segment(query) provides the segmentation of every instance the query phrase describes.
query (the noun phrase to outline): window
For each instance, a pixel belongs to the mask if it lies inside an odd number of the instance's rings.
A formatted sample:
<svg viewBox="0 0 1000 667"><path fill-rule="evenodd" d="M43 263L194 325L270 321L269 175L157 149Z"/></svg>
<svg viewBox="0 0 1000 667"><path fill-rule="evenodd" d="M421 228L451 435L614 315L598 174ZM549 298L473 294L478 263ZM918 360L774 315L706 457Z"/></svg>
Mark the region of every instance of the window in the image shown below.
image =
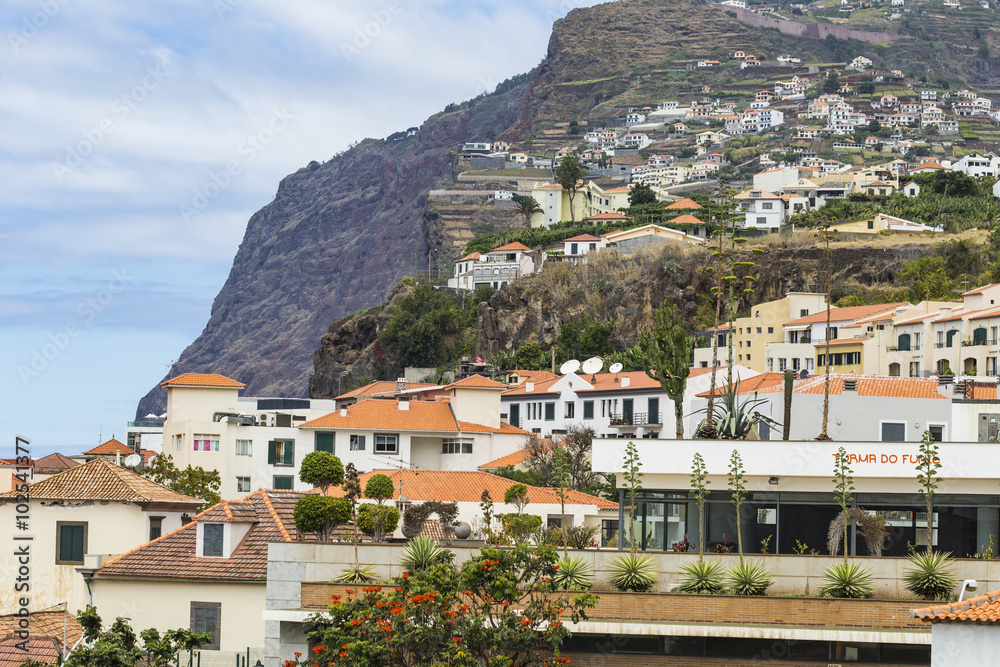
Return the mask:
<svg viewBox="0 0 1000 667"><path fill-rule="evenodd" d="M762 225L767 223L767 218L765 217L757 217L756 220L757 224L761 224Z"/></svg>
<svg viewBox="0 0 1000 667"><path fill-rule="evenodd" d="M203 531L202 557L223 557L224 524L218 523L205 523L200 525Z"/></svg>
<svg viewBox="0 0 1000 667"><path fill-rule="evenodd" d="M183 434L174 434L175 451L179 452L182 451L183 441Z"/></svg>
<svg viewBox="0 0 1000 667"><path fill-rule="evenodd" d="M583 420L592 420L594 417L594 400L588 401L583 401Z"/></svg>
<svg viewBox="0 0 1000 667"><path fill-rule="evenodd" d="M334 447L335 441L335 433L319 433L318 431L315 435L315 451L324 451L331 454L335 453Z"/></svg>
<svg viewBox="0 0 1000 667"><path fill-rule="evenodd" d="M881 422L881 441L886 442L901 442L905 441L905 423L885 422Z"/></svg>
<svg viewBox="0 0 1000 667"><path fill-rule="evenodd" d="M774 327L768 327L767 329L767 333L769 334L773 334L774 332Z"/></svg>
<svg viewBox="0 0 1000 667"><path fill-rule="evenodd" d="M811 358L807 358L806 361L806 370L809 371L813 371L814 369L814 360Z"/></svg>
<svg viewBox="0 0 1000 667"><path fill-rule="evenodd" d="M544 419L547 421L555 421L555 402L546 402L544 408Z"/></svg>
<svg viewBox="0 0 1000 667"><path fill-rule="evenodd" d="M375 453L380 454L394 454L398 453L398 435L375 435Z"/></svg>
<svg viewBox="0 0 1000 667"><path fill-rule="evenodd" d="M221 603L209 602L198 602L192 601L190 609L190 628L192 632L205 633L211 633L212 637L209 644L204 645L201 649L212 650L219 650L220 646L221 608Z"/></svg>
<svg viewBox="0 0 1000 667"><path fill-rule="evenodd" d="M873 229L874 227L874 222L873 220L869 220L867 223L867 228L869 229Z"/></svg>
<svg viewBox="0 0 1000 667"><path fill-rule="evenodd" d="M365 451L365 435L353 435L353 433L350 437L350 451Z"/></svg>
<svg viewBox="0 0 1000 667"><path fill-rule="evenodd" d="M56 541L56 564L73 564L84 565L84 555L87 549L88 527L87 522L57 522Z"/></svg>
<svg viewBox="0 0 1000 667"><path fill-rule="evenodd" d="M762 332L762 328L760 327L756 327L756 332L757 334L761 334Z"/></svg>
<svg viewBox="0 0 1000 667"><path fill-rule="evenodd" d="M236 440L236 452L235 452L237 456L252 456L252 440Z"/></svg>
<svg viewBox="0 0 1000 667"><path fill-rule="evenodd" d="M194 451L219 451L219 435L194 435L193 446Z"/></svg>
<svg viewBox="0 0 1000 667"><path fill-rule="evenodd" d="M766 202L762 204L762 209L765 210L772 210L773 208L773 203L769 202Z"/></svg>
<svg viewBox="0 0 1000 667"><path fill-rule="evenodd" d="M290 440L273 440L268 442L268 464L279 466L290 466L294 465L294 441Z"/></svg>
<svg viewBox="0 0 1000 667"><path fill-rule="evenodd" d="M149 540L151 541L158 538L162 535L162 522L164 517L160 516L151 516L149 519Z"/></svg>
<svg viewBox="0 0 1000 667"><path fill-rule="evenodd" d="M571 419L575 417L575 402L567 402L565 405L565 418Z"/></svg>
<svg viewBox="0 0 1000 667"><path fill-rule="evenodd" d="M273 476L273 489L280 490L292 490L294 478L293 476Z"/></svg>
<svg viewBox="0 0 1000 667"><path fill-rule="evenodd" d="M800 318L803 317L807 317L809 314L809 310L807 309L800 309Z"/></svg>
<svg viewBox="0 0 1000 667"><path fill-rule="evenodd" d="M786 370L787 366L787 359L783 358L779 358L779 371L782 371Z"/></svg>
<svg viewBox="0 0 1000 667"><path fill-rule="evenodd" d="M928 425L928 429L930 432L932 437L935 442L942 442L944 438L944 425Z"/></svg>
<svg viewBox="0 0 1000 667"><path fill-rule="evenodd" d="M248 476L237 476L237 491L243 493L249 493L251 490L251 478Z"/></svg>
<svg viewBox="0 0 1000 667"><path fill-rule="evenodd" d="M799 358L796 358L792 359L792 368L797 371L800 370L801 366L801 359Z"/></svg>
<svg viewBox="0 0 1000 667"><path fill-rule="evenodd" d="M442 454L469 454L473 453L473 442L470 440L448 439L442 441Z"/></svg>

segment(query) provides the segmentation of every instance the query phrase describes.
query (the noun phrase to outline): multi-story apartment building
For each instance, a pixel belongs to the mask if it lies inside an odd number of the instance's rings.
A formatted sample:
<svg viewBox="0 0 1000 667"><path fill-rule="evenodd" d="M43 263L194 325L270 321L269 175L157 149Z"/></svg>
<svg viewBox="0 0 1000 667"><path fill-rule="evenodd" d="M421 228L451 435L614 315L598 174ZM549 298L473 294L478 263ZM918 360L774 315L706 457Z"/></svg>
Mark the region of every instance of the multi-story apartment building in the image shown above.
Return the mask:
<svg viewBox="0 0 1000 667"><path fill-rule="evenodd" d="M448 281L448 286L457 289L474 290L480 286L488 286L498 289L519 277L532 274L541 269L542 255L531 251L532 250L518 241L495 248L486 254L472 253L461 258L454 263L454 274Z"/></svg>

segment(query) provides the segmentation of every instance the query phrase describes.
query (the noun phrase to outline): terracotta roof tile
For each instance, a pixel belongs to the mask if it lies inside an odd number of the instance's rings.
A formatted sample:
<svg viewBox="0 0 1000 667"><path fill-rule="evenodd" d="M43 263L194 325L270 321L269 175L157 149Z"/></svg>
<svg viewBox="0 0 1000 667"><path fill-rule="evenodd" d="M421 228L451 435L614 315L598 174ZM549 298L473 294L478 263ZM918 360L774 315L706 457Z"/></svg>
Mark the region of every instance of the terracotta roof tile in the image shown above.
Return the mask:
<svg viewBox="0 0 1000 667"><path fill-rule="evenodd" d="M255 521L243 539L229 558L205 558L196 556L197 523L202 522L228 522L223 503L213 506L195 517L190 523L105 563L94 575L98 578L141 577L145 578L223 581L240 581L263 582L267 581L267 551L269 542L290 542L299 536L294 527L293 513L295 504L304 494L300 492L262 489L239 500L228 502L230 510L240 515L234 521L245 522L251 512Z"/></svg>
<svg viewBox="0 0 1000 667"><path fill-rule="evenodd" d="M830 395L840 395L844 394L844 379L853 379L856 383L856 391L858 396L935 399L947 400L947 398L937 392L938 380L931 378L838 374L830 374ZM825 374L818 374L798 384L794 389L794 393L811 394L824 394Z"/></svg>
<svg viewBox="0 0 1000 667"><path fill-rule="evenodd" d="M1000 282L996 284L993 284L982 286L962 294L962 296L969 296L979 294L991 288L1000 286Z"/></svg>
<svg viewBox="0 0 1000 667"><path fill-rule="evenodd" d="M665 210L693 210L702 209L703 207L693 200L689 198L683 198L665 207Z"/></svg>
<svg viewBox="0 0 1000 667"><path fill-rule="evenodd" d="M899 306L909 304L904 302L879 304L830 309L831 322L851 320L852 321L886 311L893 310ZM825 322L828 311L824 310L804 317L787 322L783 326L789 326Z"/></svg>
<svg viewBox="0 0 1000 667"><path fill-rule="evenodd" d="M82 453L86 455L111 455L120 454L125 456L136 453L124 444L112 437L113 438L92 449Z"/></svg>
<svg viewBox="0 0 1000 667"><path fill-rule="evenodd" d="M617 212L610 212L606 213L603 213L593 216L588 217L587 220L612 221L620 221L627 220L629 217Z"/></svg>
<svg viewBox="0 0 1000 667"><path fill-rule="evenodd" d="M298 428L347 428L371 430L383 430L441 432L453 433L458 431L456 420L448 402L432 401L409 401L408 410L400 409L400 403L394 400L369 399L301 424ZM341 415L346 411L346 416Z"/></svg>
<svg viewBox="0 0 1000 667"><path fill-rule="evenodd" d="M971 623L994 625L1000 624L1000 591L995 591L959 602L954 602L911 610L911 616L924 621L935 622Z"/></svg>
<svg viewBox="0 0 1000 667"><path fill-rule="evenodd" d="M34 461L36 474L55 474L64 470L77 467L82 464L59 453L54 453Z"/></svg>
<svg viewBox="0 0 1000 667"><path fill-rule="evenodd" d="M195 387L228 388L233 388L244 389L246 385L225 376L218 374L185 373L161 383L162 387L188 386Z"/></svg>
<svg viewBox="0 0 1000 667"><path fill-rule="evenodd" d="M478 260L481 256L480 252L474 252L459 259L455 260L455 263L471 260Z"/></svg>
<svg viewBox="0 0 1000 667"><path fill-rule="evenodd" d="M666 222L677 224L685 224L704 225L705 223L696 217L689 214L685 214L672 219Z"/></svg>
<svg viewBox="0 0 1000 667"><path fill-rule="evenodd" d="M551 379L555 379L559 377L558 375L549 371L519 370L515 370L510 373L516 374L518 377L525 378L525 381L538 382Z"/></svg>
<svg viewBox="0 0 1000 667"><path fill-rule="evenodd" d="M445 386L444 389L463 388L488 389L505 390L509 388L508 385L495 381L478 374L476 374Z"/></svg>
<svg viewBox="0 0 1000 667"><path fill-rule="evenodd" d="M63 611L37 611L31 613L29 617L29 632L32 637L41 639L47 637L56 638L61 645L65 620L66 640L68 645L72 646L81 638L83 631L75 615L71 612L65 615ZM0 616L0 637L7 637L19 629L19 617L13 614ZM24 658L22 654L22 659L14 663L15 667L20 665ZM1 658L0 665L7 665Z"/></svg>
<svg viewBox="0 0 1000 667"><path fill-rule="evenodd" d="M748 394L776 387L782 387L784 380L784 374L779 372L766 372L749 378L740 380L738 389L740 395ZM722 396L725 392L726 386L716 387L716 396ZM710 395L710 391L705 391L698 394L696 396L706 398Z"/></svg>
<svg viewBox="0 0 1000 667"><path fill-rule="evenodd" d="M622 390L622 379L628 378L629 382L625 390L630 391L641 389L660 389L659 382L651 378L641 371L634 372L608 373L590 374L582 373L578 375L587 382L593 385L593 389L582 389L581 392ZM532 392L528 392L524 383L504 393L504 397L511 396L533 395L549 393L552 387L560 378L556 378L551 380L535 383ZM710 372L711 368L692 368L689 372L689 378L696 377ZM592 377L596 380L591 382Z"/></svg>
<svg viewBox="0 0 1000 667"><path fill-rule="evenodd" d="M59 665L61 660L61 633L59 639L52 637L38 637L33 632L25 641L17 635L9 635L0 639L0 667L18 667L28 660L33 660L46 665Z"/></svg>
<svg viewBox="0 0 1000 667"><path fill-rule="evenodd" d="M434 500L450 502L480 502L483 490L488 490L495 502L502 503L505 491L517 482L482 471L447 471L386 469L371 471L360 475L362 489L373 474L384 474L393 481L394 499L398 498L400 475L403 475L403 491L409 501L418 502ZM567 490L565 503L575 505L594 505L600 509L618 509L618 503L577 491ZM528 495L531 503L560 504L556 489L528 486ZM345 493L341 487L329 489L328 494L339 498Z"/></svg>
<svg viewBox="0 0 1000 667"><path fill-rule="evenodd" d="M493 249L489 252L503 252L514 251L529 252L532 250L520 242L514 242Z"/></svg>
<svg viewBox="0 0 1000 667"><path fill-rule="evenodd" d="M507 434L512 435L531 435L531 433L517 427L502 422L499 427L494 427L462 421L457 421L461 432L471 433Z"/></svg>
<svg viewBox="0 0 1000 667"><path fill-rule="evenodd" d="M571 242L596 242L600 241L600 238L592 235L587 234L583 234L570 238L564 239L562 243Z"/></svg>
<svg viewBox="0 0 1000 667"><path fill-rule="evenodd" d="M335 400L341 400L359 397L372 397L384 394L391 394L397 392L397 383L394 381L375 381L335 397ZM416 389L427 388L437 386L429 383L407 383L407 389Z"/></svg>
<svg viewBox="0 0 1000 667"><path fill-rule="evenodd" d="M104 459L93 459L87 463L62 472L30 485L30 495L32 499L47 500L115 500L135 502L168 502L202 504L202 500L175 492L127 469L116 465ZM0 493L0 498L16 497L16 491Z"/></svg>

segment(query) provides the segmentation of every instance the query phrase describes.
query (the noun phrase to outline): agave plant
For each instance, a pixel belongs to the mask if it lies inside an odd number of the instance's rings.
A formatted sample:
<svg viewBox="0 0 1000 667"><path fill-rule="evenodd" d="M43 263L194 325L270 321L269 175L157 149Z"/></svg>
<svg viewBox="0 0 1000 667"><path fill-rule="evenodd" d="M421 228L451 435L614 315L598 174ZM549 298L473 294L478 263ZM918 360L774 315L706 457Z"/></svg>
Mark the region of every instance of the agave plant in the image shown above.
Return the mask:
<svg viewBox="0 0 1000 667"><path fill-rule="evenodd" d="M335 578L335 583L341 583L358 585L372 583L376 582L376 572L372 566L362 566L358 565L344 570L342 573Z"/></svg>
<svg viewBox="0 0 1000 667"><path fill-rule="evenodd" d="M681 566L683 574L678 590L685 593L706 594L718 594L724 591L724 577L723 566L720 561L708 561L698 560Z"/></svg>
<svg viewBox="0 0 1000 667"><path fill-rule="evenodd" d="M563 590L589 590L594 584L593 566L582 557L569 556L560 558L558 562L559 568L554 578L554 582L557 588Z"/></svg>
<svg viewBox="0 0 1000 667"><path fill-rule="evenodd" d="M874 591L872 584L872 576L869 570L853 563L843 562L827 568L823 573L826 584L819 589L820 596L825 597L862 599L871 597Z"/></svg>
<svg viewBox="0 0 1000 667"><path fill-rule="evenodd" d="M740 381L738 377L734 381L724 386L722 394L714 405L713 415L719 439L740 440L746 440L752 435L759 437L757 424L763 422L774 428L780 428L780 423L760 413L756 408L769 402L754 395L741 402L739 389ZM708 412L706 407L694 412ZM699 426L699 430L705 423L704 419Z"/></svg>
<svg viewBox="0 0 1000 667"><path fill-rule="evenodd" d="M654 564L649 556L641 554L624 554L613 559L610 564L611 572L610 583L616 590L624 592L648 592L658 579L658 573Z"/></svg>
<svg viewBox="0 0 1000 667"><path fill-rule="evenodd" d="M958 584L958 578L953 568L954 560L949 552L928 552L912 554L908 559L913 568L904 572L903 577L906 589L918 596L927 599L938 599L950 596Z"/></svg>
<svg viewBox="0 0 1000 667"><path fill-rule="evenodd" d="M402 552L400 558L401 564L409 571L414 572L428 568L437 563L446 562L454 556L449 550L438 547L432 539L424 536L419 536L410 540Z"/></svg>
<svg viewBox="0 0 1000 667"><path fill-rule="evenodd" d="M767 589L771 583L772 575L761 560L747 560L736 565L726 573L726 580L732 593L736 595L751 596L765 595Z"/></svg>

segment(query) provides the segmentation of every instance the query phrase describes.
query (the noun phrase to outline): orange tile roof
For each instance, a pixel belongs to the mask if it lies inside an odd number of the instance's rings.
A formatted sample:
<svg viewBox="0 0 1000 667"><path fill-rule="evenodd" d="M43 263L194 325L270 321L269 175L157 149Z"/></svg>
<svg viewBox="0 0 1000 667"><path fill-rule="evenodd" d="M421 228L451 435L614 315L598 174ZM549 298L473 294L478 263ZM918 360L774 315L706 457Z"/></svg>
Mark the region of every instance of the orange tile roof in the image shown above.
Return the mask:
<svg viewBox="0 0 1000 667"><path fill-rule="evenodd" d="M514 242L493 249L491 252L519 251L524 252L529 252L532 250L520 242Z"/></svg>
<svg viewBox="0 0 1000 667"><path fill-rule="evenodd" d="M582 389L581 392L596 391L630 391L646 389L660 389L659 382L651 378L642 371L629 372L589 374L580 372L579 376L589 383L593 385L593 389ZM551 380L535 383L533 391L529 393L525 385L520 385L504 393L503 397L550 393L551 388L560 378L556 378ZM696 377L710 372L711 368L692 368L689 372L689 378ZM623 388L621 381L625 378L629 378L629 385ZM596 378L594 382L590 382L592 377Z"/></svg>
<svg viewBox="0 0 1000 667"><path fill-rule="evenodd" d="M225 376L218 374L185 373L181 375L163 382L159 386L168 387L182 386L220 388L233 388L244 389L246 385Z"/></svg>
<svg viewBox="0 0 1000 667"><path fill-rule="evenodd" d="M956 309L952 311L952 314L946 317L940 317L934 321L935 323L946 322L959 321L966 318L971 319L976 319L986 317L991 317L990 313L997 310L997 307L989 307L991 308L978 309L970 311L966 311L964 309ZM976 313L977 317L970 317Z"/></svg>
<svg viewBox="0 0 1000 667"><path fill-rule="evenodd" d="M202 504L202 500L175 492L149 479L99 457L79 466L62 472L30 485L30 495L33 500L111 500L141 503L154 502L188 503L196 506ZM0 493L0 498L16 498L16 492Z"/></svg>
<svg viewBox="0 0 1000 667"><path fill-rule="evenodd" d="M830 394L840 395L844 394L844 379L855 379L857 395L861 396L934 399L948 400L937 392L938 380L931 378L923 378L843 374L830 373ZM796 385L794 393L811 394L824 394L825 374L818 374Z"/></svg>
<svg viewBox="0 0 1000 667"><path fill-rule="evenodd" d="M0 667L19 667L29 658L48 665L58 665L61 659L65 624L65 636L67 647L73 647L82 636L83 630L74 614L61 611L38 611L29 613L27 630L29 634L25 652L22 638L14 633L25 630L19 623L24 618L11 614L0 617Z"/></svg>
<svg viewBox="0 0 1000 667"><path fill-rule="evenodd" d="M685 224L704 225L705 223L696 217L689 214L685 214L667 221L668 223L681 224Z"/></svg>
<svg viewBox="0 0 1000 667"><path fill-rule="evenodd" d="M1000 316L1000 305L988 308L970 312L968 319L970 320L987 319ZM979 313L974 316L973 313Z"/></svg>
<svg viewBox="0 0 1000 667"><path fill-rule="evenodd" d="M525 448L516 451L512 453L479 466L479 470L483 470L488 471L511 466L515 467L528 460L530 452ZM539 441L550 449L558 448L561 445L557 444L553 447L550 438Z"/></svg>
<svg viewBox="0 0 1000 667"><path fill-rule="evenodd" d="M757 200L770 199L780 199L780 197L768 191L761 189L752 189L735 195L734 199L753 199ZM759 193L760 196L754 197L750 194L755 192Z"/></svg>
<svg viewBox="0 0 1000 667"><path fill-rule="evenodd" d="M839 338L828 341L831 347L851 345L862 345L865 341L871 339L868 337L863 337L857 338L851 337L849 338ZM813 343L814 347L819 348L826 348L827 342L819 342ZM841 327L845 329L852 327Z"/></svg>
<svg viewBox="0 0 1000 667"><path fill-rule="evenodd" d="M973 386L972 399L977 400L996 400L998 397L998 388L996 384L974 383Z"/></svg>
<svg viewBox="0 0 1000 667"><path fill-rule="evenodd" d="M34 463L34 470L36 474L55 474L64 470L78 467L81 463L73 460L59 453L54 453L38 459Z"/></svg>
<svg viewBox="0 0 1000 667"><path fill-rule="evenodd" d="M577 242L582 241L591 242L600 241L600 238L592 235L587 234L583 234L570 238L564 239L562 243L571 242Z"/></svg>
<svg viewBox="0 0 1000 667"><path fill-rule="evenodd" d="M897 303L879 304L830 309L831 322L851 320L851 321L894 309L902 305L909 305L906 301ZM786 322L783 326L789 326L825 322L828 311L824 310L805 317Z"/></svg>
<svg viewBox="0 0 1000 667"><path fill-rule="evenodd" d="M935 161L929 160L922 163L916 168L913 171L915 172L921 169L935 169L944 170L945 168L941 165Z"/></svg>
<svg viewBox="0 0 1000 667"><path fill-rule="evenodd" d="M461 380L445 386L444 389L463 388L488 389L507 390L509 385L498 382L478 374L475 374Z"/></svg>
<svg viewBox="0 0 1000 667"><path fill-rule="evenodd" d="M372 398L355 404L301 424L298 428L332 428L431 432L453 433L458 432L458 425L449 403L436 401L409 401L409 409L401 410L398 401ZM346 416L341 415L346 409Z"/></svg>
<svg viewBox="0 0 1000 667"><path fill-rule="evenodd" d="M767 372L748 378L739 380L739 394L743 395L758 392L775 387L782 387L784 380L784 374L779 372ZM716 396L721 396L725 394L726 386L716 387ZM697 397L706 398L710 395L710 391L707 390L698 394Z"/></svg>
<svg viewBox="0 0 1000 667"><path fill-rule="evenodd" d="M119 454L126 456L135 453L134 451L113 437L111 439L92 449L82 453L85 455L112 455Z"/></svg>
<svg viewBox="0 0 1000 667"><path fill-rule="evenodd" d="M488 490L495 503L502 504L505 491L518 482L481 471L446 471L385 469L371 471L360 475L361 487L365 487L368 479L375 474L384 474L393 481L393 498L397 500L400 492L399 480L402 475L402 490L409 501L420 502L433 500L449 502L480 502L484 490ZM566 505L594 505L599 509L618 509L618 503L577 491L567 490ZM528 486L528 496L532 504L559 504L560 500L556 489ZM328 495L336 497L343 496L344 491L342 487L328 489Z"/></svg>
<svg viewBox="0 0 1000 667"><path fill-rule="evenodd" d="M522 370L515 370L510 372L525 379L525 381L538 382L558 378L559 376L555 373L548 371Z"/></svg>
<svg viewBox="0 0 1000 667"><path fill-rule="evenodd" d="M462 421L457 421L461 432L474 433L506 434L528 436L532 433L506 423L501 422L500 427L494 427Z"/></svg>
<svg viewBox="0 0 1000 667"><path fill-rule="evenodd" d="M985 624L993 625L1000 624L1000 591L995 591L959 602L954 602L911 610L911 617L930 622L947 622Z"/></svg>
<svg viewBox="0 0 1000 667"><path fill-rule="evenodd" d="M455 263L471 260L478 260L482 255L478 252L474 252L459 259L455 260Z"/></svg>
<svg viewBox="0 0 1000 667"><path fill-rule="evenodd" d="M375 381L335 397L335 400L342 400L359 397L371 397L386 394L392 394L397 392L397 385L395 381ZM407 389L420 389L433 387L437 385L426 383L407 383Z"/></svg>
<svg viewBox="0 0 1000 667"><path fill-rule="evenodd" d="M626 220L629 218L621 213L615 212L608 212L589 217L587 220L612 220L617 221Z"/></svg>
<svg viewBox="0 0 1000 667"><path fill-rule="evenodd" d="M665 210L689 210L702 209L703 207L693 200L689 198L683 198L665 207Z"/></svg>
<svg viewBox="0 0 1000 667"><path fill-rule="evenodd" d="M190 523L107 562L95 574L95 578L143 578L226 581L266 582L268 542L292 542L297 535L293 515L295 503L305 494L293 491L262 489L237 501L224 501L198 514ZM229 558L199 558L196 553L197 526L198 522L227 523L253 523L246 535Z"/></svg>
<svg viewBox="0 0 1000 667"><path fill-rule="evenodd" d="M985 285L962 294L962 296L969 296L979 294L991 288L1000 286L1000 283Z"/></svg>

